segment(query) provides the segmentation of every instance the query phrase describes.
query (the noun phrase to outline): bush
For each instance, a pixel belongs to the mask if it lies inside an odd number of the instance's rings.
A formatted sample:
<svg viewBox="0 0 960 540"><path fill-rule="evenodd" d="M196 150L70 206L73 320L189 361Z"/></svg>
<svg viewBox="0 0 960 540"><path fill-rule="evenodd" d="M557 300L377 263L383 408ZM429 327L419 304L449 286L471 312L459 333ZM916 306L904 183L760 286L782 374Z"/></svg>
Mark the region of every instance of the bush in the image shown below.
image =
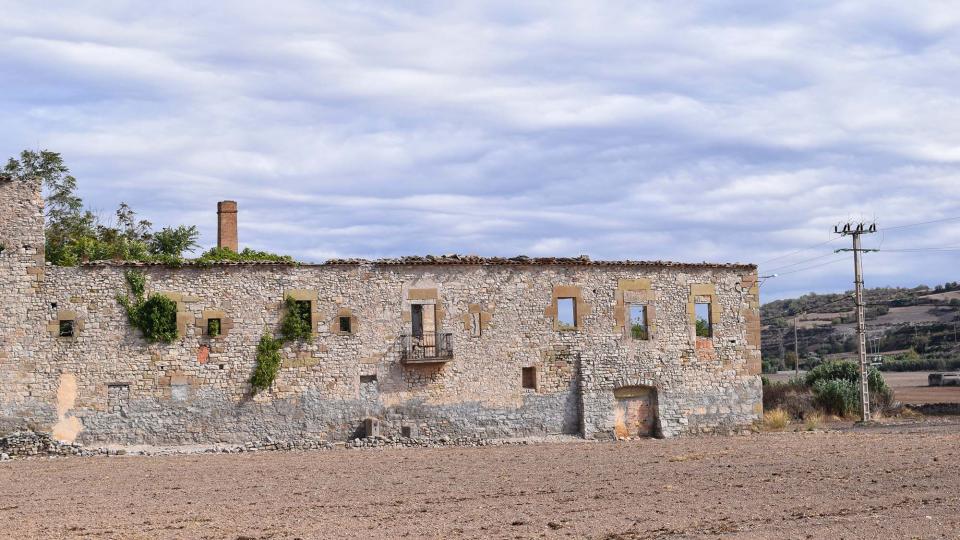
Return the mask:
<svg viewBox="0 0 960 540"><path fill-rule="evenodd" d="M812 387L813 389L814 405L828 413L843 417L852 415L859 410L859 389L857 383L841 379L822 379L815 382Z"/></svg>
<svg viewBox="0 0 960 540"><path fill-rule="evenodd" d="M769 382L763 386L763 402L764 410L769 411L780 409L785 411L793 417L802 419L814 411L813 399L810 388L805 385L802 379L792 379L788 382Z"/></svg>
<svg viewBox="0 0 960 540"><path fill-rule="evenodd" d="M268 332L263 335L258 343L256 357L257 364L254 372L250 380L254 393L267 389L272 385L281 364L282 360L280 352L283 344L283 340L273 338L271 334Z"/></svg>
<svg viewBox="0 0 960 540"><path fill-rule="evenodd" d="M301 302L296 300L291 296L287 296L285 300L285 312L281 324L281 334L284 341L304 340L308 341L312 341L312 315L309 302Z"/></svg>
<svg viewBox="0 0 960 540"><path fill-rule="evenodd" d="M295 264L293 257L261 251L252 250L247 247L238 253L229 248L223 247L214 247L202 254L195 262L202 264L204 263L227 262L267 262L286 263Z"/></svg>
<svg viewBox="0 0 960 540"><path fill-rule="evenodd" d="M126 295L117 295L117 301L124 307L131 325L139 329L147 340L151 342L171 342L177 339L178 335L177 324L177 306L175 302L159 294L154 294L145 300L145 277L142 272L134 271L127 271L126 276L127 282L134 296L132 300Z"/></svg>
<svg viewBox="0 0 960 540"><path fill-rule="evenodd" d="M843 380L855 382L859 380L859 368L855 363L843 360L837 361L827 361L819 365L814 368L807 373L805 381L808 386L814 386L818 381L825 380Z"/></svg>
<svg viewBox="0 0 960 540"><path fill-rule="evenodd" d="M631 324L631 335L633 339L642 340L648 340L648 331L646 325L636 324Z"/></svg>
<svg viewBox="0 0 960 540"><path fill-rule="evenodd" d="M820 427L824 420L824 416L819 412L813 412L804 418L804 429L808 431L812 431Z"/></svg>
<svg viewBox="0 0 960 540"><path fill-rule="evenodd" d="M153 294L143 303L138 305L135 319L131 321L136 327L140 329L147 340L153 342L159 341L168 343L177 339L178 335L176 318L177 312L177 306L175 302L164 296L157 294Z"/></svg>
<svg viewBox="0 0 960 540"><path fill-rule="evenodd" d="M790 424L791 419L789 413L781 409L774 409L763 414L763 424L766 429L776 431L780 431L786 428L786 426Z"/></svg>

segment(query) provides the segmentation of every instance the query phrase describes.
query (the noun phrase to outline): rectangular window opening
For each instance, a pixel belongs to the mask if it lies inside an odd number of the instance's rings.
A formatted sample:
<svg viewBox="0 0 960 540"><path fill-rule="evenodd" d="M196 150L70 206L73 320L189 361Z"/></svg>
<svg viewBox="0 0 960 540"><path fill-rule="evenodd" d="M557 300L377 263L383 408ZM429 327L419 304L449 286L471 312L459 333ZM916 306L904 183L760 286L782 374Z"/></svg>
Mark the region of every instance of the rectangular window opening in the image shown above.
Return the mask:
<svg viewBox="0 0 960 540"><path fill-rule="evenodd" d="M536 389L536 367L522 367L522 388L527 389Z"/></svg>
<svg viewBox="0 0 960 540"><path fill-rule="evenodd" d="M211 337L217 337L221 335L221 319L217 318L213 318L207 320L207 335Z"/></svg>
<svg viewBox="0 0 960 540"><path fill-rule="evenodd" d="M361 384L365 384L376 383L377 381L377 375L361 375L360 378L360 382Z"/></svg>
<svg viewBox="0 0 960 540"><path fill-rule="evenodd" d="M352 333L351 317L347 316L339 316L339 331L343 333Z"/></svg>
<svg viewBox="0 0 960 540"><path fill-rule="evenodd" d="M482 333L481 317L481 313L471 313L471 333L472 337L481 337Z"/></svg>
<svg viewBox="0 0 960 540"><path fill-rule="evenodd" d="M640 340L645 340L649 339L649 333L647 315L647 306L643 304L631 304L629 307L629 322L630 334L633 339Z"/></svg>
<svg viewBox="0 0 960 540"><path fill-rule="evenodd" d="M75 337L75 321L71 320L60 320L59 323L59 337Z"/></svg>
<svg viewBox="0 0 960 540"><path fill-rule="evenodd" d="M707 302L699 302L695 304L695 313L696 335L699 337L712 337L713 333L711 313L711 303Z"/></svg>
<svg viewBox="0 0 960 540"><path fill-rule="evenodd" d="M557 298L557 324L560 329L574 329L577 327L576 322L576 298Z"/></svg>
<svg viewBox="0 0 960 540"><path fill-rule="evenodd" d="M297 300L294 304L298 316L301 320L306 322L313 329L312 312L311 300Z"/></svg>

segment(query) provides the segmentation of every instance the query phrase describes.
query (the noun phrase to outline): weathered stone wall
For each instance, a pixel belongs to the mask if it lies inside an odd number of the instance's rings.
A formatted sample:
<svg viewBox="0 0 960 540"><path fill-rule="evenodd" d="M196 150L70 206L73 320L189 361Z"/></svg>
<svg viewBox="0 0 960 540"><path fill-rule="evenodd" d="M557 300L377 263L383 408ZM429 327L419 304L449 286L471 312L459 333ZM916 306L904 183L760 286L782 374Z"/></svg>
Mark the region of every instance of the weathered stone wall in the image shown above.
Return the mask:
<svg viewBox="0 0 960 540"><path fill-rule="evenodd" d="M162 292L177 301L181 337L172 344L149 344L130 326L115 296L126 292L125 267L106 265L76 268L47 267L43 275L27 274L36 254L27 249L14 260L0 254L0 279L17 285L16 293L0 290L5 310L2 315L0 425L52 431L61 439L85 442L244 442L269 437L346 439L356 434L365 416L379 417L384 435L396 435L407 425L424 437L465 436L501 437L564 433L607 438L614 433L614 389L644 385L655 389L660 432L665 436L744 428L760 413L759 348L748 333L748 318L756 314L754 269L748 266L627 264L382 264L367 262L308 266L218 265L209 268L145 266L148 292ZM313 302L314 340L285 345L281 370L270 389L252 396L248 380L254 368L256 344L264 331L276 332L285 295ZM418 365L401 364L398 336L410 332L412 304L435 306L438 331L452 334L453 358L445 363ZM707 291L717 306L713 338L697 338L688 312L690 299ZM649 303L651 339L633 340L624 319L624 300ZM556 327L556 298L576 297L578 328L572 331ZM66 317L75 320L75 337L58 337L55 324ZM521 368L536 367L536 388L522 388ZM207 336L207 319L221 318L223 335ZM36 240L35 221L26 229L3 234ZM338 317L349 317L351 332L341 332Z"/></svg>

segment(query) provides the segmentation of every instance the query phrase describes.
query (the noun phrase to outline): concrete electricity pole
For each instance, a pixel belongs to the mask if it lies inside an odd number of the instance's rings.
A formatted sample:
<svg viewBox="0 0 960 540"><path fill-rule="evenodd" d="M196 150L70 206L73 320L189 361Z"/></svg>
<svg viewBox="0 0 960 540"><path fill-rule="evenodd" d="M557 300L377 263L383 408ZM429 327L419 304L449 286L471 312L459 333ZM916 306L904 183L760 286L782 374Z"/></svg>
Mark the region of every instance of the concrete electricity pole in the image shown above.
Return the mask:
<svg viewBox="0 0 960 540"><path fill-rule="evenodd" d="M794 321L794 341L795 363L795 377L799 377L799 369L798 336L797 330L798 322L798 316L795 316Z"/></svg>
<svg viewBox="0 0 960 540"><path fill-rule="evenodd" d="M874 250L862 250L861 245L861 235L876 232L876 224L871 224L868 228L862 223L855 225L848 223L841 227L835 225L835 233L845 236L852 236L853 249L841 249L836 252L854 251L855 279L855 288L859 361L862 422L867 422L871 419L870 411L867 358L865 336L865 319L863 295L863 284L861 252Z"/></svg>

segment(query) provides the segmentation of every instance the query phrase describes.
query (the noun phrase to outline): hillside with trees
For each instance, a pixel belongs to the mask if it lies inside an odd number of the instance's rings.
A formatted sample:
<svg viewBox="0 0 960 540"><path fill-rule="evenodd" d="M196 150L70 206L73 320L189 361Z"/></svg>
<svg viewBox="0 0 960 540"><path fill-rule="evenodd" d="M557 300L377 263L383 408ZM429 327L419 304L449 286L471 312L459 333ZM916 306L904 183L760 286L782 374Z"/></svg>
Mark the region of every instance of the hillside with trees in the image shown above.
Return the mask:
<svg viewBox="0 0 960 540"><path fill-rule="evenodd" d="M945 370L960 369L960 282L949 282L935 287L921 286L910 288L874 288L864 290L868 353L878 369L899 371L918 370ZM807 294L798 298L777 300L761 306L764 372L772 372L782 369L793 369L796 364L794 328L796 322L796 344L801 369L809 369L829 359L850 358L856 356L856 316L853 290L838 294Z"/></svg>

